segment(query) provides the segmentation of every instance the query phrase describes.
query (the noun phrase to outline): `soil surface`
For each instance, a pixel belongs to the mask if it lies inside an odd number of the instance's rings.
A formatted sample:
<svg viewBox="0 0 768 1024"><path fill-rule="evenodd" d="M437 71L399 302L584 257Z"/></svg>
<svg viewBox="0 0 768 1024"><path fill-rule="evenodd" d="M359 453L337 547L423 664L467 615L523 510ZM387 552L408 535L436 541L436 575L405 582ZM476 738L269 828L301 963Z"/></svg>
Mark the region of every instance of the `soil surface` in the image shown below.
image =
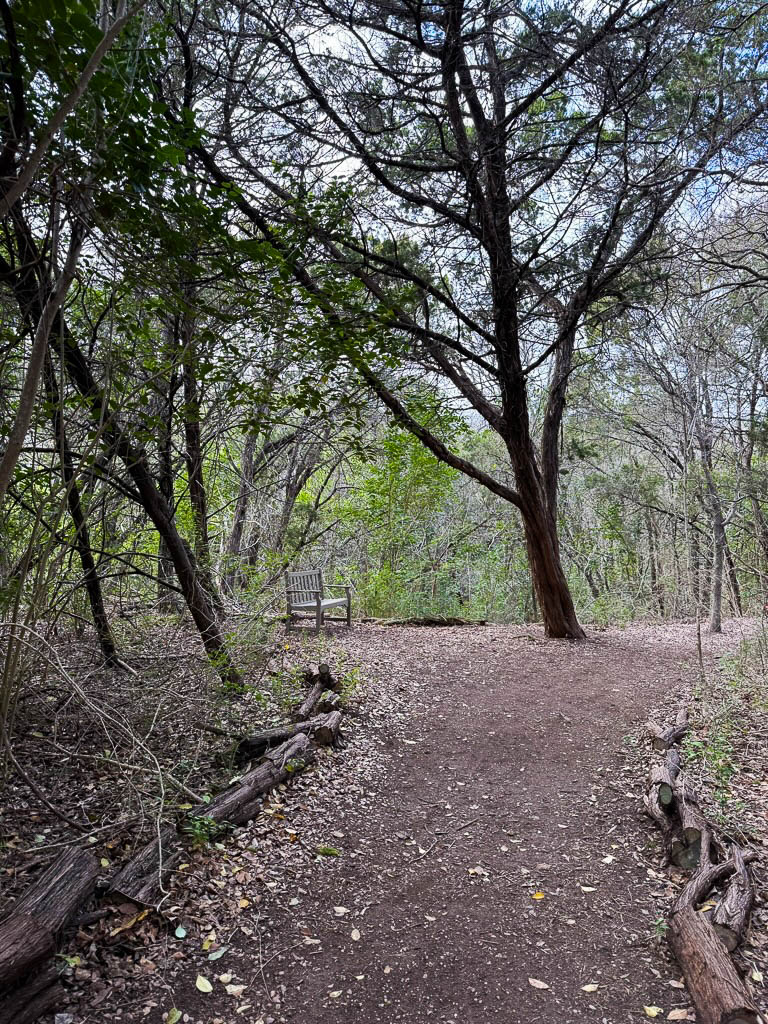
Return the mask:
<svg viewBox="0 0 768 1024"><path fill-rule="evenodd" d="M139 969L120 971L118 953L81 971L82 1001L72 1009L75 1024L140 1019L159 1022L176 1006L186 1021L309 1024L344 1021L462 1024L565 1024L587 1020L611 1024L649 1019L644 1007L660 1007L664 1016L691 1005L656 924L673 892L659 865L658 837L641 810L644 757L637 747L638 728L652 707L668 706L673 715L697 669L696 626L675 624L592 631L587 643L546 640L536 628L496 626L429 629L359 625L350 632L338 628L320 641L294 634L289 640L291 660L300 665L323 653L335 668L363 680L351 700L347 749L328 755L267 806L261 817L203 863L175 903L164 908L170 928L150 933ZM747 624L728 622L721 637L702 638L707 659L736 647ZM213 988L201 993L198 975ZM179 922L187 937L173 937Z"/></svg>

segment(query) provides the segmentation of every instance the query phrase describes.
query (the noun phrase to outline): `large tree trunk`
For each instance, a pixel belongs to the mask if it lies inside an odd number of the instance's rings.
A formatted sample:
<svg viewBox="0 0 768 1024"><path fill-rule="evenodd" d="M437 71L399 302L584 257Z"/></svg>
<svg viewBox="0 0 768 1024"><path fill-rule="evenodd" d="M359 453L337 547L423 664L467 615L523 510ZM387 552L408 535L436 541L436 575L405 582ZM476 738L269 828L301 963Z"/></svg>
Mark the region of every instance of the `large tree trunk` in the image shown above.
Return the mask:
<svg viewBox="0 0 768 1024"><path fill-rule="evenodd" d="M578 621L567 581L561 564L556 533L545 514L523 512L523 522L530 569L547 636L557 638L584 639L585 634Z"/></svg>
<svg viewBox="0 0 768 1024"><path fill-rule="evenodd" d="M743 613L741 590L736 566L726 532L724 551L725 562L730 590L732 609L735 615L741 616Z"/></svg>
<svg viewBox="0 0 768 1024"><path fill-rule="evenodd" d="M650 572L651 594L656 603L659 613L663 618L665 611L665 604L663 588L660 581L661 569L658 558L658 551L656 527L649 512L645 512L645 518L648 543L649 568Z"/></svg>
<svg viewBox="0 0 768 1024"><path fill-rule="evenodd" d="M691 577L690 584L694 605L698 615L702 605L703 593L703 586L701 566L701 545L698 531L693 523L689 523L689 556Z"/></svg>
<svg viewBox="0 0 768 1024"><path fill-rule="evenodd" d="M157 474L158 488L169 508L174 508L174 479L172 446L173 438L174 399L178 386L178 372L176 367L177 335L173 322L170 318L166 325L166 336L167 354L171 367L166 390L162 396L162 410L158 417L161 424L158 439L158 470ZM163 611L178 611L178 597L172 585L176 582L172 561L167 544L162 536L158 534L158 604Z"/></svg>
<svg viewBox="0 0 768 1024"><path fill-rule="evenodd" d="M520 509L522 517L530 571L547 636L555 638L584 639L585 634L579 623L561 561L554 515L546 499L541 478L536 465L532 445L521 451L519 445L507 444L513 463L518 491L521 499Z"/></svg>

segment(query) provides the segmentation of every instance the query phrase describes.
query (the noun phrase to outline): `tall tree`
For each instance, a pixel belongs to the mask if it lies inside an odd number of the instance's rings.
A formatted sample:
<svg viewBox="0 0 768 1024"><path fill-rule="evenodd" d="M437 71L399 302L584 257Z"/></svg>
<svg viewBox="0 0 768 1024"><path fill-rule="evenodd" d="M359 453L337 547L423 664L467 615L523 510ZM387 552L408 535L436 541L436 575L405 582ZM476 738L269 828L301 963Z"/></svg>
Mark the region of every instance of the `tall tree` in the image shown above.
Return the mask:
<svg viewBox="0 0 768 1024"><path fill-rule="evenodd" d="M551 3L524 10L501 2L451 0L425 6L397 0L384 4L318 0L275 8L250 1L241 5L237 26L219 8L219 35L185 59L206 62L218 104L206 110L206 127L216 146L196 139L195 148L212 179L231 190L242 213L281 254L297 280L334 328L333 355L346 357L395 417L436 455L516 506L522 515L530 567L547 632L554 637L583 637L563 568L556 525L561 431L569 381L579 368L578 349L612 306L641 291L660 227L691 187L727 159L729 148L765 114L757 69L763 54L748 44L751 12L685 0L586 4L568 10ZM495 476L460 455L410 412L379 343L365 344L371 321L387 332L398 358L443 379L503 440L514 482ZM309 259L278 224L312 233L316 246ZM351 309L338 282L355 279Z"/></svg>

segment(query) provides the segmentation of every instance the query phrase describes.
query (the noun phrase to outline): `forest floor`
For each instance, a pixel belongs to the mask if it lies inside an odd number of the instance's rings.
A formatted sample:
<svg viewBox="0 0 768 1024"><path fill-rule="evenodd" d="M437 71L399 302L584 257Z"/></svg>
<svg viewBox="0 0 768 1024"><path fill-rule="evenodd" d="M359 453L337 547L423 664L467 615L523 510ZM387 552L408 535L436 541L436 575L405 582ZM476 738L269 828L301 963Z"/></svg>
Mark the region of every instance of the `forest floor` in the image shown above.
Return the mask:
<svg viewBox="0 0 768 1024"><path fill-rule="evenodd" d="M254 823L196 859L191 873L159 914L134 924L127 906L125 931L105 950L83 933L70 951L80 957L73 974L72 1024L166 1020L171 1007L193 1024L323 1024L340 1021L464 1024L567 1024L589 1020L609 1024L648 1020L644 1007L662 1007L664 1018L691 1005L663 940L663 914L677 888L661 870L658 838L641 808L647 756L639 744L639 728L652 709L667 709L667 720L687 700L699 676L695 624L666 624L591 631L586 645L545 639L536 627L487 626L431 629L358 625L351 631L336 626L320 639L298 631L286 638L286 655L297 665L322 658L360 683L350 701L346 749L330 753L270 801ZM702 638L707 672L714 673L714 659L736 648L755 623L728 621L721 636ZM766 950L762 910L755 919L746 963L757 969Z"/></svg>

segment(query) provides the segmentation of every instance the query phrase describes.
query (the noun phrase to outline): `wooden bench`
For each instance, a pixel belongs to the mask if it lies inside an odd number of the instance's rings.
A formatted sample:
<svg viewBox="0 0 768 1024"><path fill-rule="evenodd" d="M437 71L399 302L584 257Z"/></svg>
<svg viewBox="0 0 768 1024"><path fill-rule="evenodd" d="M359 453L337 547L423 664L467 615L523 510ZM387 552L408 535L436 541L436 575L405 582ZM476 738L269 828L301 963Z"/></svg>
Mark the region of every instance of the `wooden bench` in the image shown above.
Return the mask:
<svg viewBox="0 0 768 1024"><path fill-rule="evenodd" d="M351 586L346 584L340 585L328 585L324 583L322 571L318 569L286 573L286 591L289 621L289 625L299 618L311 617L300 613L311 612L316 622L316 632L319 632L323 624L326 611L335 608L346 608L346 625L351 628ZM325 595L326 590L345 590L345 596L332 598Z"/></svg>

